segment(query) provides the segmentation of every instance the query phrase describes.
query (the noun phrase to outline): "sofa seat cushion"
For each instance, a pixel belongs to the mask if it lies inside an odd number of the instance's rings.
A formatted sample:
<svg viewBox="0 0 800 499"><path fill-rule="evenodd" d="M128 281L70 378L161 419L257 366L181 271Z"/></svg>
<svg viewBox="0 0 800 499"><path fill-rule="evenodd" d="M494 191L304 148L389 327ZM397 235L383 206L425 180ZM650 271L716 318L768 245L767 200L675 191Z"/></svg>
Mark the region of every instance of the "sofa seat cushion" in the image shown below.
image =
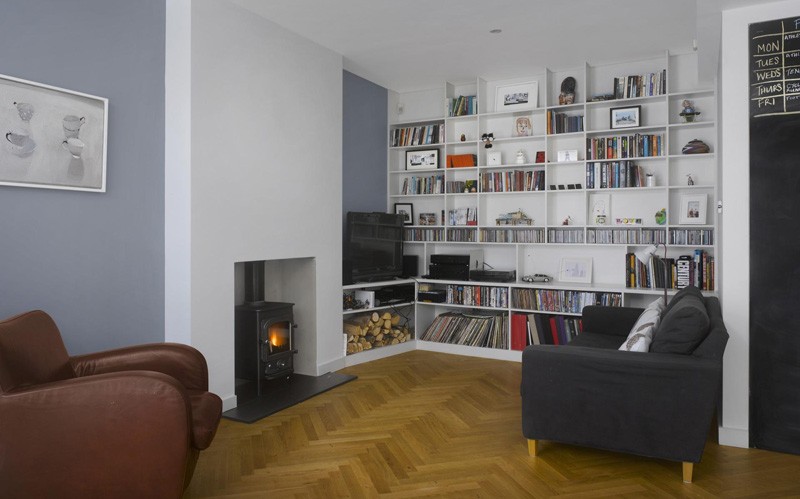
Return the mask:
<svg viewBox="0 0 800 499"><path fill-rule="evenodd" d="M566 346L575 346L605 349L617 349L621 338L619 336L599 333L582 332L569 342Z"/></svg>
<svg viewBox="0 0 800 499"><path fill-rule="evenodd" d="M661 322L656 331L650 348L650 352L684 354L691 354L697 346L701 343L708 333L710 321L705 305L704 299L695 295L687 295L676 304L668 309L662 318Z"/></svg>
<svg viewBox="0 0 800 499"><path fill-rule="evenodd" d="M204 391L194 390L188 390L189 397L192 410L192 438L194 447L200 450L206 449L210 444L213 439L220 420L222 407L222 401L216 394Z"/></svg>

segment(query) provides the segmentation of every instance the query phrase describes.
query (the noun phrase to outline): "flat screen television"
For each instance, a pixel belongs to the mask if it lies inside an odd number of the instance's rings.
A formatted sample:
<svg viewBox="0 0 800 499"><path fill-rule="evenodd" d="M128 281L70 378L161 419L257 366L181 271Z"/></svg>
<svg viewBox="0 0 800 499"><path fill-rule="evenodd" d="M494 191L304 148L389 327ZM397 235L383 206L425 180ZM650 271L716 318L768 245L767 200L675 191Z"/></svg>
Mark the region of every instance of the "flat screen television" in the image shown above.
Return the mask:
<svg viewBox="0 0 800 499"><path fill-rule="evenodd" d="M373 212L347 212L344 252L343 279L346 284L361 282L371 282L391 279L402 276L404 219L402 215Z"/></svg>

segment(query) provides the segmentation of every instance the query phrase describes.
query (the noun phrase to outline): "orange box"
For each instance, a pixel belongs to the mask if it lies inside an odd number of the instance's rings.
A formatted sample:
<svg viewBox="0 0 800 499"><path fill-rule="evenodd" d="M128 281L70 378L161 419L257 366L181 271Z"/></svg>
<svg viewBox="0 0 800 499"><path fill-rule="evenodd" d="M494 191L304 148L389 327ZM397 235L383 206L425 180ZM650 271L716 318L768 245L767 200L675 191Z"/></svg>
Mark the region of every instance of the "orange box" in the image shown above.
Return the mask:
<svg viewBox="0 0 800 499"><path fill-rule="evenodd" d="M477 158L476 155L470 154L460 154L458 155L447 155L446 167L451 168L468 167L472 167L476 166L476 162Z"/></svg>

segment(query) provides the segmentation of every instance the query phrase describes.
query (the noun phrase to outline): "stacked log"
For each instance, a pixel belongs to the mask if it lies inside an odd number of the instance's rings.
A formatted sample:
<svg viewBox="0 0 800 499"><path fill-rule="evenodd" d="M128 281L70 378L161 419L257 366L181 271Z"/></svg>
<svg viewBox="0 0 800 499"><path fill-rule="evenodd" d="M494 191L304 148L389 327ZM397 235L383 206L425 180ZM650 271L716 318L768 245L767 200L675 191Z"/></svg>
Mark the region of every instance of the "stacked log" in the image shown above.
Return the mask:
<svg viewBox="0 0 800 499"><path fill-rule="evenodd" d="M356 353L378 347L403 343L412 339L412 332L406 324L401 325L401 316L395 313L385 312L382 315L374 311L371 315L367 315L349 318L343 322L344 334L347 338L346 349L348 354Z"/></svg>

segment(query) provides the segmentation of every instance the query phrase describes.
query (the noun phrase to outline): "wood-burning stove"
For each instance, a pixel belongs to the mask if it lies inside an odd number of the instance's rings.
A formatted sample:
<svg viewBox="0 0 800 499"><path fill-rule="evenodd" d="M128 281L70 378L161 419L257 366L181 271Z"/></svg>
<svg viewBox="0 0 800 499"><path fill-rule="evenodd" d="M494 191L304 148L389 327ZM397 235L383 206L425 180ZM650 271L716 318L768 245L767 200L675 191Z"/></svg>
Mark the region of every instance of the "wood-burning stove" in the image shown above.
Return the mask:
<svg viewBox="0 0 800 499"><path fill-rule="evenodd" d="M264 289L264 262L246 262L245 267L246 288L245 293L245 303L235 307L235 372L238 383L255 382L255 396L261 396L265 381L288 377L293 373L293 356L298 351L293 348L293 336L296 326L293 321L293 303L263 301Z"/></svg>

